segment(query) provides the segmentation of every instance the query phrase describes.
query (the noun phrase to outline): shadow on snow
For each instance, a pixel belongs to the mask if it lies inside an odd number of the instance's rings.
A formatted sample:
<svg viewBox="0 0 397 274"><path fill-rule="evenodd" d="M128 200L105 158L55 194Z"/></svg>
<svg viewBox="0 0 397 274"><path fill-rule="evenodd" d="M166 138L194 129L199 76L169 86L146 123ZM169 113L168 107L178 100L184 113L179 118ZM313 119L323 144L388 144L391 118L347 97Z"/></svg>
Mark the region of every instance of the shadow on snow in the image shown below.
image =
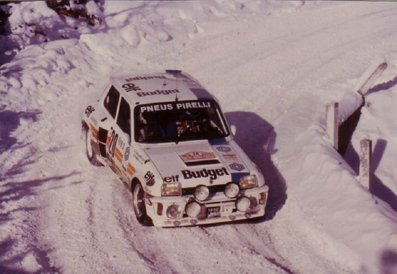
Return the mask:
<svg viewBox="0 0 397 274"><path fill-rule="evenodd" d="M50 251L42 251L34 246L30 246L27 250L15 255L11 256L8 254L13 248L17 243L16 240L10 239L12 238L8 238L0 242L0 273L26 274L53 273L62 273L61 269L57 267L51 266L49 259L47 255ZM38 262L43 267L39 270L33 271L26 271L20 267L16 267L16 265L21 265L21 262L32 252L34 252L36 256L35 257Z"/></svg>
<svg viewBox="0 0 397 274"><path fill-rule="evenodd" d="M29 143L18 140L13 136L13 132L20 126L21 119L26 119L32 122L37 122L40 111L31 111L23 112L4 110L0 109L0 155L3 156L13 155L15 153L22 154L19 160L6 167L4 163L7 158L3 159L3 163L0 163L0 227L17 227L23 230L24 235L11 234L7 235L1 235L0 240L0 273L57 273L61 270L51 264L48 256L51 252L51 249L47 247L40 247L37 239L35 230L37 226L35 215L35 211L40 209L37 204L25 205L28 203L25 199L38 196L40 192L66 187L62 182L64 179L78 175L78 172L72 172L68 174L57 176L42 177L36 179L18 180L27 170L30 167L43 156ZM32 272L26 271L23 266L24 260L29 260L27 256L33 256L39 265L36 267L41 269ZM56 153L65 148L51 148L50 152ZM68 182L68 186L81 183L81 181Z"/></svg>
<svg viewBox="0 0 397 274"><path fill-rule="evenodd" d="M17 139L11 135L15 130L19 127L21 119L28 119L34 122L38 120L38 117L41 112L36 110L34 111L21 112L5 110L0 110L0 154L8 150L12 147L17 144ZM21 145L23 144L18 144Z"/></svg>
<svg viewBox="0 0 397 274"><path fill-rule="evenodd" d="M47 247L41 247L35 235L37 227L34 211L41 209L36 206L25 206L22 199L37 196L39 192L60 188L65 186L57 186L49 187L44 185L60 181L78 174L77 172L71 172L70 174L23 181L13 181L0 185L0 226L13 227L16 223L18 227L23 227L22 230L25 236L22 236L23 240L21 242L21 235L16 235L10 234L7 238L0 241L0 273L61 273L59 268L50 263L49 254L53 251ZM26 261L27 256L33 256L39 265L35 265L39 270L31 272L25 270L22 264L25 259ZM81 183L81 181L77 181L67 184L70 185ZM29 216L32 216L32 222L29 217Z"/></svg>
<svg viewBox="0 0 397 274"><path fill-rule="evenodd" d="M396 273L397 269L397 254L396 250L390 250L388 249L384 251L381 256L381 273L386 274L392 274Z"/></svg>
<svg viewBox="0 0 397 274"><path fill-rule="evenodd" d="M26 237L22 236L25 240L20 242L21 235L10 235L0 243L0 273L60 273L60 269L52 265L48 257L52 250L47 247L40 247L39 243L35 236L37 227L35 223L34 211L41 209L34 206L25 206L23 199L36 196L41 192L60 188L65 186L57 186L49 187L44 185L60 181L78 174L77 172L72 172L62 176L55 176L44 178L22 181L13 181L0 185L0 226L6 226L11 227L15 225L22 226L23 233L27 235L28 242L26 243ZM29 272L23 269L22 262L26 259L28 255L33 256L39 265L37 271ZM70 185L81 183L81 181L77 181L67 184ZM30 221L28 216L32 216L33 223Z"/></svg>
<svg viewBox="0 0 397 274"><path fill-rule="evenodd" d="M383 139L378 139L373 147L372 156L371 175L372 175L369 187L369 192L389 205L395 211L397 211L397 196L389 187L384 184L376 174L376 171L379 165L387 146L387 141ZM358 175L359 173L360 156L350 143L348 148L344 157L346 161L352 168Z"/></svg>
<svg viewBox="0 0 397 274"><path fill-rule="evenodd" d="M369 188L370 193L387 203L393 210L397 211L397 195L379 179L375 173L379 165L387 146L387 140L381 139L381 138L376 141L372 154L372 161L371 172L372 176ZM338 151L343 155L345 159L357 174L359 174L360 157L357 151L352 147L351 138L360 118L361 112L361 107L345 122L346 126L341 127L340 131L348 132L343 136L339 136L339 139L345 142L345 146L346 150ZM397 85L397 76L392 79L379 84L369 89L365 96L375 93L385 90L388 90Z"/></svg>
<svg viewBox="0 0 397 274"><path fill-rule="evenodd" d="M370 192L382 200L390 205L393 210L397 211L397 195L380 180L375 173L379 165L387 146L387 141L383 139L378 139L374 147L372 155L372 178L370 186Z"/></svg>
<svg viewBox="0 0 397 274"><path fill-rule="evenodd" d="M264 221L273 219L278 211L282 208L286 201L287 197L286 189L287 189L285 180L273 163L270 156L277 151L274 148L276 135L272 126L266 121L255 113L239 111L237 112L229 112L225 113L225 116L230 125L236 126L236 133L234 137L234 140L255 164L262 173L266 183L269 187L269 194L264 217L250 220L242 220L233 222L234 224L249 223L259 223ZM216 223L214 224L209 224L201 225L201 227L213 227L225 225L225 223Z"/></svg>
<svg viewBox="0 0 397 274"><path fill-rule="evenodd" d="M276 135L272 125L256 114L251 112L237 111L239 112L230 112L225 114L226 118L230 124L236 126L236 134L234 139L238 144L247 154L250 158L257 166L264 176L266 183L269 187L269 193L268 202L266 208L265 220L272 219L285 203L287 198L286 189L286 184L285 180L271 160L271 154L275 153L274 148Z"/></svg>

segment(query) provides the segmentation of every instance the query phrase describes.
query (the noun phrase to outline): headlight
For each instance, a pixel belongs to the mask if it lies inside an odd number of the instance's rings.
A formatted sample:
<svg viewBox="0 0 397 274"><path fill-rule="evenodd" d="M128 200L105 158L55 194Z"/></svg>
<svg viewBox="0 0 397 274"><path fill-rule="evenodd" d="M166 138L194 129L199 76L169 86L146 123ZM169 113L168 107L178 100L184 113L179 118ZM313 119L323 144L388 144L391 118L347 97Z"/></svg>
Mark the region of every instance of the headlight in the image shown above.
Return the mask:
<svg viewBox="0 0 397 274"><path fill-rule="evenodd" d="M224 194L229 198L235 198L239 193L240 189L238 185L234 183L228 183L225 187Z"/></svg>
<svg viewBox="0 0 397 274"><path fill-rule="evenodd" d="M175 183L164 183L162 186L162 196L181 196L182 192L181 183L177 182L173 182Z"/></svg>
<svg viewBox="0 0 397 274"><path fill-rule="evenodd" d="M200 185L196 187L194 194L194 196L197 200L202 201L206 200L209 196L210 193L208 187L207 187L203 185Z"/></svg>
<svg viewBox="0 0 397 274"><path fill-rule="evenodd" d="M181 213L179 206L175 204L170 205L167 209L167 212L166 213L168 217L168 218L175 219L180 217Z"/></svg>
<svg viewBox="0 0 397 274"><path fill-rule="evenodd" d="M249 175L241 178L239 184L241 189L246 189L253 188L258 186L258 180L256 175Z"/></svg>

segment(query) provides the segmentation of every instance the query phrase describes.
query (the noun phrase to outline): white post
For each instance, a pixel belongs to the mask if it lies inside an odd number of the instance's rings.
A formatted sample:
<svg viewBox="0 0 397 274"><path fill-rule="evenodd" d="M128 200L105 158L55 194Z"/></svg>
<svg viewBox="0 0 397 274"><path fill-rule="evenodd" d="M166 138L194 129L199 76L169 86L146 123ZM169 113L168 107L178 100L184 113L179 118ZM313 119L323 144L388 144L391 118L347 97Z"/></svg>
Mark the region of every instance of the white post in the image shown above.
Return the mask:
<svg viewBox="0 0 397 274"><path fill-rule="evenodd" d="M372 151L372 141L368 139L364 139L360 141L360 157L359 176L359 180L362 185L366 188L369 189L371 184L371 173Z"/></svg>
<svg viewBox="0 0 397 274"><path fill-rule="evenodd" d="M326 116L326 131L334 148L338 150L339 141L338 138L338 126L337 122L338 112L338 108L339 104L336 102L327 105Z"/></svg>

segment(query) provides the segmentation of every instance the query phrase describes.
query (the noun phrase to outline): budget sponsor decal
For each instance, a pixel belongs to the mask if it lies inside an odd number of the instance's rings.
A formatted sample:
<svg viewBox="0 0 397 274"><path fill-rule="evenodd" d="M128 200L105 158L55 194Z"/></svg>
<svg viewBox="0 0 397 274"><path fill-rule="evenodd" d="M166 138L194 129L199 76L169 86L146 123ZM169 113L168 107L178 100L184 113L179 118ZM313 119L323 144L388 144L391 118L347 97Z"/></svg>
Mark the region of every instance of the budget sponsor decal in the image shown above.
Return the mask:
<svg viewBox="0 0 397 274"><path fill-rule="evenodd" d="M172 89L170 90L163 90L147 91L143 91L137 92L137 94L140 98L141 97L156 95L166 95L179 93L181 92L177 89Z"/></svg>
<svg viewBox="0 0 397 274"><path fill-rule="evenodd" d="M229 173L225 167L221 168L215 169L205 169L193 171L191 170L183 170L181 171L184 179L204 178L208 178L212 180L215 180L220 177L229 175Z"/></svg>

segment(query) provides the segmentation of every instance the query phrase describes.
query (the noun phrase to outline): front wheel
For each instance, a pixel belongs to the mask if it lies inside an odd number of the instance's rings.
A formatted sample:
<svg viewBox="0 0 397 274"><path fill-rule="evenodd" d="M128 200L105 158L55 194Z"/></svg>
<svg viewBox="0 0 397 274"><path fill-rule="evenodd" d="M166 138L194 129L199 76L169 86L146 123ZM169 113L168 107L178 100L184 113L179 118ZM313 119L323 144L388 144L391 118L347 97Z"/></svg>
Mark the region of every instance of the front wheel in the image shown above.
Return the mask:
<svg viewBox="0 0 397 274"><path fill-rule="evenodd" d="M97 155L93 149L92 144L92 133L90 129L86 127L84 127L85 133L86 152L86 155L90 163L96 166L100 166L102 165L97 159Z"/></svg>
<svg viewBox="0 0 397 274"><path fill-rule="evenodd" d="M151 218L147 216L144 195L145 197L145 193L142 186L139 182L134 182L132 185L132 197L133 207L136 218L140 224L141 224L145 226L151 226L152 224Z"/></svg>

